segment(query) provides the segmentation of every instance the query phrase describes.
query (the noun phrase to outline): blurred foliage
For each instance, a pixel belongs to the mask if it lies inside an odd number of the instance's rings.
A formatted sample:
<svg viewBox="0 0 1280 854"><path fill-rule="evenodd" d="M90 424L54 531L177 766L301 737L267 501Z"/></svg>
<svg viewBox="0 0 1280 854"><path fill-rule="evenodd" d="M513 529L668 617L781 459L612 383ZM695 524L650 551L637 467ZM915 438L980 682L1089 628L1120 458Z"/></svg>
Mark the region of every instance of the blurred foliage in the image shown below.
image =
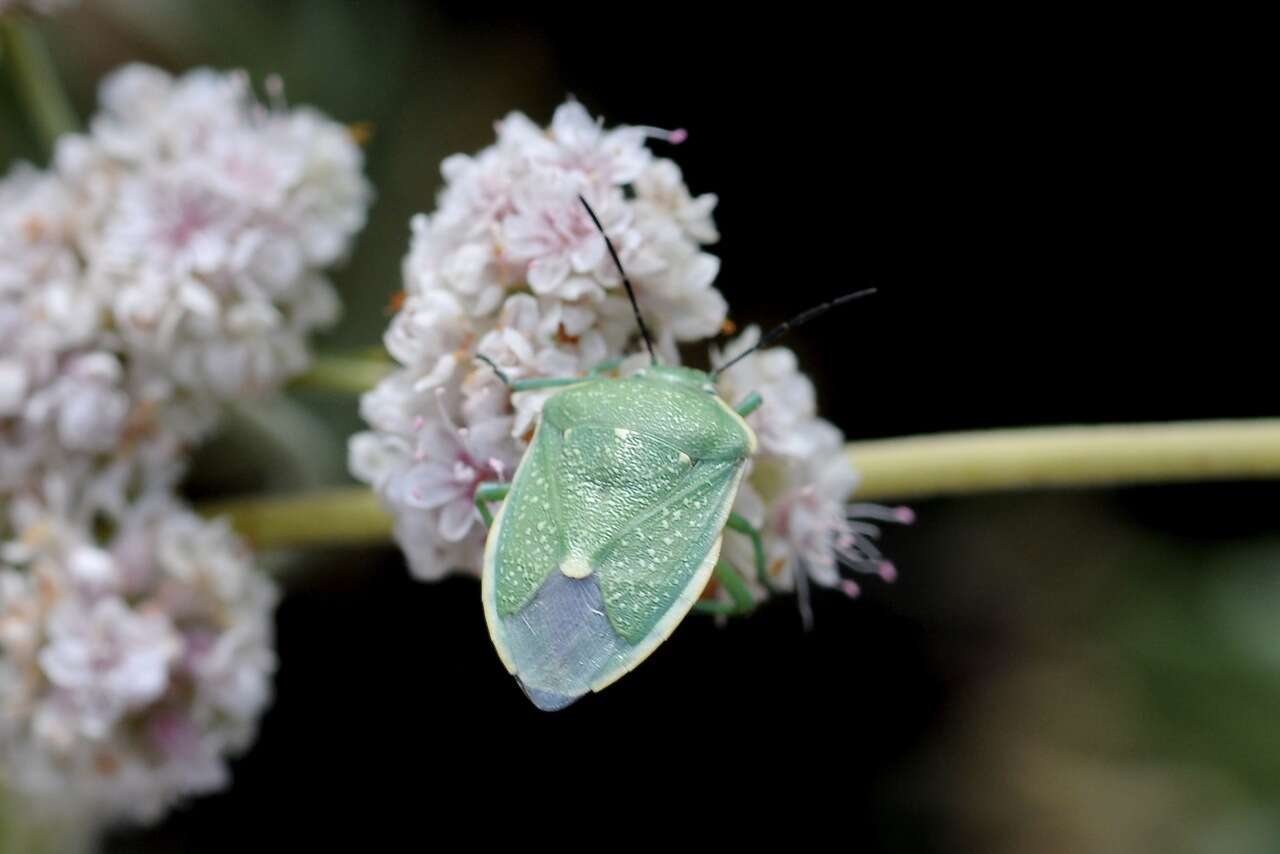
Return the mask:
<svg viewBox="0 0 1280 854"><path fill-rule="evenodd" d="M1274 728L1280 709L1280 541L1227 546L1178 541L1126 529L1082 499L1040 499L984 516L980 550L964 550L926 620L943 619L968 664L949 663L953 673L978 663L923 764L919 781L966 849L1014 854L1084 852L1143 854L1264 854L1280 847L1280 741Z"/></svg>

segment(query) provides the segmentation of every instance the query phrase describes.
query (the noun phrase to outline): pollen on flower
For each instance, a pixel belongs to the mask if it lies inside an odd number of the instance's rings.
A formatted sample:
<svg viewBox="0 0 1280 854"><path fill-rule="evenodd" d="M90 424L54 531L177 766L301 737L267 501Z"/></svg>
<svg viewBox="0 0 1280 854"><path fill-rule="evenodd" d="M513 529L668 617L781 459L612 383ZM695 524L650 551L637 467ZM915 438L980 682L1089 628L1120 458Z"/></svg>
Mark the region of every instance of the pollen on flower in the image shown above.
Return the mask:
<svg viewBox="0 0 1280 854"><path fill-rule="evenodd" d="M348 124L347 129L353 142L362 147L366 146L372 141L376 130L375 126L372 122L364 121Z"/></svg>

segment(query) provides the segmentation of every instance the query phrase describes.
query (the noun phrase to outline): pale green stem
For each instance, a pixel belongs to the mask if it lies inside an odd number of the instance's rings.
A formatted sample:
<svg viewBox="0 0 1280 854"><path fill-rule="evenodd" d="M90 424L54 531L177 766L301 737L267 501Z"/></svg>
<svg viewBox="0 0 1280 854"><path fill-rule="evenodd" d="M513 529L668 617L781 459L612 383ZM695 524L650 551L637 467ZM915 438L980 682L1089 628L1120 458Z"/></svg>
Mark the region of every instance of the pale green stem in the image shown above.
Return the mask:
<svg viewBox="0 0 1280 854"><path fill-rule="evenodd" d="M1280 478L1280 418L1170 423L1032 428L965 432L849 443L847 455L862 477L857 499L902 499L964 493L1152 483Z"/></svg>
<svg viewBox="0 0 1280 854"><path fill-rule="evenodd" d="M293 382L292 388L331 391L360 395L371 389L391 372L394 366L385 360L358 356L321 356L314 360L310 370Z"/></svg>
<svg viewBox="0 0 1280 854"><path fill-rule="evenodd" d="M348 544L388 542L391 535L391 518L383 511L373 491L364 487L332 487L283 496L265 496L210 503L200 506L206 516L228 518L235 529L255 547L262 550L305 546L318 547Z"/></svg>
<svg viewBox="0 0 1280 854"><path fill-rule="evenodd" d="M1017 429L948 434L850 443L846 451L863 478L856 495L857 500L895 500L941 495L1148 483L1280 478L1280 419ZM209 515L226 515L253 544L262 549L387 541L392 523L367 487L346 487L286 496L229 501L203 508Z"/></svg>
<svg viewBox="0 0 1280 854"><path fill-rule="evenodd" d="M11 16L2 16L0 20L0 41L3 47L3 60L26 111L39 133L47 151L51 153L59 137L78 128L78 119L67 98L48 50L34 23Z"/></svg>

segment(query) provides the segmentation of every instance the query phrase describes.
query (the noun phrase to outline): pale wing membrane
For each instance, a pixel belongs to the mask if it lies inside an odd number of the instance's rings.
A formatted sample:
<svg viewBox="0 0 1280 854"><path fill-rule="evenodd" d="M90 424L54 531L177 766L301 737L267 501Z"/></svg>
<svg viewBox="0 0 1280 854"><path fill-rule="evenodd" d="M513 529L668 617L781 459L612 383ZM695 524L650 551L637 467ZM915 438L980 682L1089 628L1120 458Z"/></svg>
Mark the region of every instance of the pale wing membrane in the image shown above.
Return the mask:
<svg viewBox="0 0 1280 854"><path fill-rule="evenodd" d="M695 553L672 559L676 538L663 551L672 575L664 584L653 570L646 576L622 560L620 538L644 518L670 522L661 510L673 501L681 502L684 515L714 492L700 485L708 478L732 481L732 465L695 466L693 460L669 444L644 434L599 425L579 425L562 434L545 423L533 447L540 455L524 465L505 507L493 568L502 641L523 687L537 706L548 710L565 706L603 680L630 668L652 648L637 649L648 633L639 626L653 627L685 588L719 532L713 514L697 532L691 527L682 535ZM604 576L606 564L624 577L618 583L643 592L647 604L616 609L636 631L624 633L604 598L618 586ZM572 578L557 570L569 557L580 557L594 570L584 578Z"/></svg>
<svg viewBox="0 0 1280 854"><path fill-rule="evenodd" d="M631 523L598 552L595 564L606 613L615 631L632 646L640 643L649 635L684 591L720 535L724 524L727 506L736 485L738 465L729 462L703 463L698 465L680 490Z"/></svg>
<svg viewBox="0 0 1280 854"><path fill-rule="evenodd" d="M606 616L597 578L572 579L556 571L549 576L532 601L517 614L501 619L506 645L515 663L518 680L535 704L547 711L561 708L589 691L597 675L622 665L632 648L612 628Z"/></svg>

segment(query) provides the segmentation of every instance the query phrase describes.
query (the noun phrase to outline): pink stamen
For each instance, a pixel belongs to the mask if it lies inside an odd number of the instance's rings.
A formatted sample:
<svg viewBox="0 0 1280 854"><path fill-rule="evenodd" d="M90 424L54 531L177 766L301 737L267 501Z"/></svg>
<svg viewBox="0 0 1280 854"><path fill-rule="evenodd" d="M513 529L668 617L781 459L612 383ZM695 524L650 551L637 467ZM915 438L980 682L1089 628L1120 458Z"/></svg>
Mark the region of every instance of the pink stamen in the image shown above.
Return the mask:
<svg viewBox="0 0 1280 854"><path fill-rule="evenodd" d="M887 583L891 583L895 581L897 577L897 571L895 566L889 561L884 561L879 565L877 569L879 577Z"/></svg>
<svg viewBox="0 0 1280 854"><path fill-rule="evenodd" d="M678 145L687 140L689 134L687 130L683 128L677 128L672 130L668 130L661 128L646 126L639 126L638 130L642 130L647 137L652 138L659 139L673 145Z"/></svg>
<svg viewBox="0 0 1280 854"><path fill-rule="evenodd" d="M840 590L851 599L855 599L859 597L861 593L861 589L857 583L850 580L842 580L839 586Z"/></svg>
<svg viewBox="0 0 1280 854"><path fill-rule="evenodd" d="M901 506L894 509L893 513L895 517L901 524L910 525L916 521L916 513L910 508L905 506Z"/></svg>

